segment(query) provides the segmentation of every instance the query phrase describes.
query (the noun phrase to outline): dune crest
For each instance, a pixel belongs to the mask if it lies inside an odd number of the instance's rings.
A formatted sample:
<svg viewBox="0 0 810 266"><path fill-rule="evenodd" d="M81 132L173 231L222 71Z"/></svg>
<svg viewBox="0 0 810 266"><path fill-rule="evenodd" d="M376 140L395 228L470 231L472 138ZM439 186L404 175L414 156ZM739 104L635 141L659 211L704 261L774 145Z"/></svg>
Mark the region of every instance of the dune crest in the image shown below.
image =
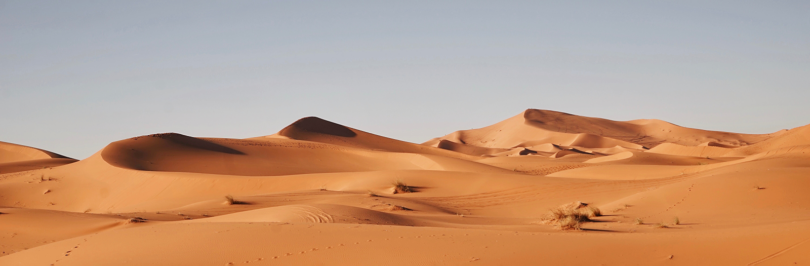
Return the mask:
<svg viewBox="0 0 810 266"><path fill-rule="evenodd" d="M307 117L296 121L282 130L277 134L295 139L297 135L305 135L301 137L306 137L306 133L312 133L330 135L349 138L357 136L357 135L352 129L326 120L316 117Z"/></svg>

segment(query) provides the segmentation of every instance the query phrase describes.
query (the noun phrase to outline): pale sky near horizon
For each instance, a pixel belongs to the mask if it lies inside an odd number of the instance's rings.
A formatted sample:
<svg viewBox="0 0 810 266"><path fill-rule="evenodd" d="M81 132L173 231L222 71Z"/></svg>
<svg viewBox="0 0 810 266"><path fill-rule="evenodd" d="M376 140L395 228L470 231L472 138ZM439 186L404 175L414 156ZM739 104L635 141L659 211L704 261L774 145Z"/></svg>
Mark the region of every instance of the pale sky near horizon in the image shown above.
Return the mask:
<svg viewBox="0 0 810 266"><path fill-rule="evenodd" d="M514 116L528 108L546 109L615 120L657 118L687 127L745 133L765 133L810 124L810 1L316 1L0 1L0 141L37 147L79 159L86 158L113 141L146 134L172 132L201 137L243 138L272 134L301 117L314 116L379 135L419 143L459 130L483 127Z"/></svg>

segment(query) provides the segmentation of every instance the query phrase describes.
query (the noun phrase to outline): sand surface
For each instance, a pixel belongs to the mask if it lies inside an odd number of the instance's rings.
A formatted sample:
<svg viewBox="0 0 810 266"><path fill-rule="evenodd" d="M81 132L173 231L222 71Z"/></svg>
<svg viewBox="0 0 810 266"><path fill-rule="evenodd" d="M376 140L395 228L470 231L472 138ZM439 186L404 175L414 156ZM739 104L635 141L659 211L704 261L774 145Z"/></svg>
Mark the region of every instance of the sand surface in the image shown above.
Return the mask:
<svg viewBox="0 0 810 266"><path fill-rule="evenodd" d="M691 129L658 120L614 121L534 109L484 128L459 131L419 144L391 139L314 117L300 119L274 134L245 139L197 137L174 133L148 135L112 142L91 157L78 161L43 150L0 141L0 265L809 265L810 258L810 126L757 135ZM553 209L580 213L597 207L602 213L580 221L575 227L549 215Z"/></svg>

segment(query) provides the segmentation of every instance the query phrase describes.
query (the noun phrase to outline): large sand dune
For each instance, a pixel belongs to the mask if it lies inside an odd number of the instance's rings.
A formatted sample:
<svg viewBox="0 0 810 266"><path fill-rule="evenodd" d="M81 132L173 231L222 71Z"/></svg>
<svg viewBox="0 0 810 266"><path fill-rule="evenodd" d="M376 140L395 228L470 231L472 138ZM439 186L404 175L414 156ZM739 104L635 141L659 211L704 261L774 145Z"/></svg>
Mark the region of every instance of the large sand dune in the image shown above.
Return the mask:
<svg viewBox="0 0 810 266"><path fill-rule="evenodd" d="M783 132L761 135L741 134L694 129L682 127L659 120L649 119L636 120L623 122L597 118L578 116L560 112L544 110L528 109L521 114L490 126L478 129L458 131L437 139L424 143L429 145L442 140L447 140L477 146L493 148L508 148L543 143L551 143L569 146L577 146L589 148L606 148L618 145L629 148L638 148L642 147L651 148L663 143L671 143L689 146L696 146L702 143L711 142L735 147L748 145L762 141L781 134Z"/></svg>
<svg viewBox="0 0 810 266"><path fill-rule="evenodd" d="M0 142L0 265L462 265L802 265L810 262L810 126L760 135L729 133L686 128L657 120L614 121L542 110L528 110L519 115L485 128L460 131L419 144L390 139L314 117L303 118L271 135L246 139L195 137L173 133L149 135L112 142L91 157L77 162L48 151ZM593 216L575 226L549 217L550 209L573 208L577 212L599 207L602 216Z"/></svg>

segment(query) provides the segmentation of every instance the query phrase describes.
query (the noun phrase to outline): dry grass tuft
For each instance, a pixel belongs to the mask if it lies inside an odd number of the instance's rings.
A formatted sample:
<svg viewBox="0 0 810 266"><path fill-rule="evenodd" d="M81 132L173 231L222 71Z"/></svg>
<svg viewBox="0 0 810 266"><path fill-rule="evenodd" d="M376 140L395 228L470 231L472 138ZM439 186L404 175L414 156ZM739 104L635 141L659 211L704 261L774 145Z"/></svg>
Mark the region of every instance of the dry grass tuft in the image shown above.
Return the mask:
<svg viewBox="0 0 810 266"><path fill-rule="evenodd" d="M678 217L674 217L673 221L673 225L680 225L680 221Z"/></svg>
<svg viewBox="0 0 810 266"><path fill-rule="evenodd" d="M659 229L668 228L668 226L662 223L659 223L655 225L655 228L661 228Z"/></svg>
<svg viewBox="0 0 810 266"><path fill-rule="evenodd" d="M400 180L397 180L397 181L393 183L394 187L394 191L393 192L394 194L403 193L409 193L414 192L413 188L407 185L407 184Z"/></svg>
<svg viewBox="0 0 810 266"><path fill-rule="evenodd" d="M639 218L636 218L635 223L637 225L643 225L644 223L643 219Z"/></svg>
<svg viewBox="0 0 810 266"><path fill-rule="evenodd" d="M367 196L370 197L379 197L379 195L374 192L370 190L367 191Z"/></svg>

